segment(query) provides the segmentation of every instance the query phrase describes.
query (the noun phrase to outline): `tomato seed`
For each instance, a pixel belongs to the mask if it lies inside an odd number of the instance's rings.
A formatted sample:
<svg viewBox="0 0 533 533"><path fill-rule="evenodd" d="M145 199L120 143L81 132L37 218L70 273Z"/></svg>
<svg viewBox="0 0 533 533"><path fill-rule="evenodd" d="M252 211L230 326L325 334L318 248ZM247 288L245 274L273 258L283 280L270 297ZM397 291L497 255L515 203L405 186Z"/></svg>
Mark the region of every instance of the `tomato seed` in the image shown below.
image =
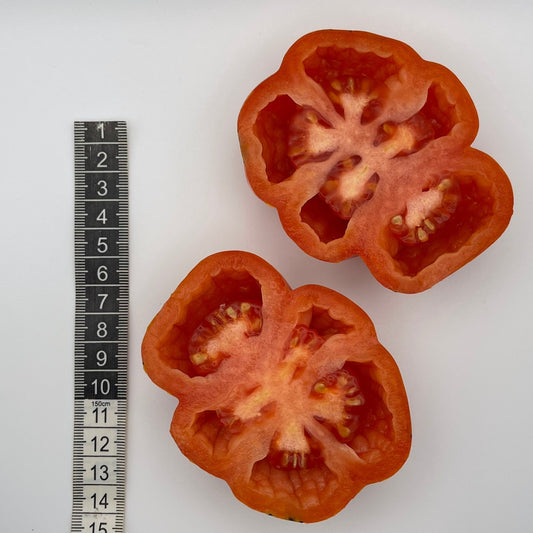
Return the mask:
<svg viewBox="0 0 533 533"><path fill-rule="evenodd" d="M207 361L209 357L208 354L201 352L197 352L191 356L191 360L193 364L197 365L201 365Z"/></svg>
<svg viewBox="0 0 533 533"><path fill-rule="evenodd" d="M352 432L351 431L349 428L343 425L338 425L337 428L336 428L341 438L346 439L349 437Z"/></svg>
<svg viewBox="0 0 533 533"><path fill-rule="evenodd" d="M337 79L335 79L330 82L331 87L335 90L340 92L342 90L342 86L341 82Z"/></svg>
<svg viewBox="0 0 533 533"><path fill-rule="evenodd" d="M313 389L316 393L321 394L325 393L327 389L326 385L322 382L317 382L314 387L314 389Z"/></svg>

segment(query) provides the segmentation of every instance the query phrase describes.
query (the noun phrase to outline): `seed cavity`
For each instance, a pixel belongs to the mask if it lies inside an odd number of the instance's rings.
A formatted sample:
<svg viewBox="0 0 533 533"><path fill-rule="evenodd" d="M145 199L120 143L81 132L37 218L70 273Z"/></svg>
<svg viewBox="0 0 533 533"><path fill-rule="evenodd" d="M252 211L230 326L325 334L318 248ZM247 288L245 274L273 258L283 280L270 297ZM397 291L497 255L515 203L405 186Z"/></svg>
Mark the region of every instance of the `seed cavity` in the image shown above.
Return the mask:
<svg viewBox="0 0 533 533"><path fill-rule="evenodd" d="M451 178L444 178L435 187L424 190L419 195L408 202L404 213L394 215L389 222L389 230L404 244L411 246L428 242L454 214L460 200L460 192L459 187Z"/></svg>
<svg viewBox="0 0 533 533"><path fill-rule="evenodd" d="M304 453L284 451L282 454L281 465L284 468L290 468L294 469L299 468L305 468L307 463L307 454Z"/></svg>
<svg viewBox="0 0 533 533"><path fill-rule="evenodd" d="M273 449L268 457L270 464L279 470L301 470L314 467L320 460L320 454L311 450L303 452L299 451L279 450Z"/></svg>
<svg viewBox="0 0 533 533"><path fill-rule="evenodd" d="M347 442L353 438L359 426L359 410L366 402L356 377L346 370L340 370L329 374L316 381L312 388L312 397L316 398L314 418L337 434L340 439Z"/></svg>
<svg viewBox="0 0 533 533"><path fill-rule="evenodd" d="M321 445L311 436L307 430L303 429L298 434L296 440L294 434L292 440L288 435L278 434L274 436L267 459L271 466L279 470L290 471L311 469L323 463L323 458Z"/></svg>
<svg viewBox="0 0 533 533"><path fill-rule="evenodd" d="M312 352L317 350L324 342L323 337L318 334L318 332L302 324L299 324L293 330L289 342L289 348L293 350L296 348L304 348L307 350Z"/></svg>
<svg viewBox="0 0 533 533"><path fill-rule="evenodd" d="M201 375L206 375L216 370L225 358L230 357L232 341L238 341L244 337L250 337L260 334L262 327L262 314L260 305L250 302L234 302L230 304L221 304L218 309L207 315L193 333L189 342L189 358L197 373Z"/></svg>
<svg viewBox="0 0 533 533"><path fill-rule="evenodd" d="M291 117L290 126L287 133L286 146L286 153L289 160L293 167L298 168L307 163L325 161L337 147L335 135L331 127L314 109L308 108L302 108Z"/></svg>

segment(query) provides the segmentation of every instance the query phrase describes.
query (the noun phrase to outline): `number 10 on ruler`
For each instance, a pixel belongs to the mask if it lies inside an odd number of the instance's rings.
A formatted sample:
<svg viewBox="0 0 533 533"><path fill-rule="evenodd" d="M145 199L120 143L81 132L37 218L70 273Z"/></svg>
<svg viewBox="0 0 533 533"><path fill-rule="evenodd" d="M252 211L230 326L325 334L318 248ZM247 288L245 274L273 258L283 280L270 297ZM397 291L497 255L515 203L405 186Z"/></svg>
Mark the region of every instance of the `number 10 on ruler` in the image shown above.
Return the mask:
<svg viewBox="0 0 533 533"><path fill-rule="evenodd" d="M76 286L74 447L72 532L91 533L120 533L124 532L125 446L128 303L128 191L126 126L124 122L75 122L75 264Z"/></svg>

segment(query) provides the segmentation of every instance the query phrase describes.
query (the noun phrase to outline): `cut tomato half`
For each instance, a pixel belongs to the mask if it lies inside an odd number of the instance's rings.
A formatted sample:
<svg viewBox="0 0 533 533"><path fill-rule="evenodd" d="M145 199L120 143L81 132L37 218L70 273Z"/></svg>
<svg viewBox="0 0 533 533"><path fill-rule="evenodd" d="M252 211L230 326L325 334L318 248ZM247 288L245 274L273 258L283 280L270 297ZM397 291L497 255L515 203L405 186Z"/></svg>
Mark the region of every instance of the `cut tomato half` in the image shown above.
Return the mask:
<svg viewBox="0 0 533 533"><path fill-rule="evenodd" d="M251 187L260 198L277 209L285 232L310 256L335 263L359 254L378 281L392 290L409 293L426 290L473 259L499 238L509 223L513 208L513 192L505 172L492 158L470 146L479 130L477 112L468 92L454 74L443 66L424 60L405 43L360 31L324 30L305 35L289 49L278 71L255 88L244 103L238 118L238 133L246 174ZM440 190L449 184L448 193Z"/></svg>
<svg viewBox="0 0 533 533"><path fill-rule="evenodd" d="M210 473L225 480L239 499L252 508L282 518L307 522L323 520L337 513L366 485L389 478L402 466L409 454L411 439L409 407L400 372L392 357L378 341L371 321L359 307L338 293L317 285L309 285L292 290L276 270L257 256L243 252L223 252L209 257L196 266L175 291L149 326L142 345L144 368L155 383L180 399L171 426L171 433L183 453L192 461Z"/></svg>

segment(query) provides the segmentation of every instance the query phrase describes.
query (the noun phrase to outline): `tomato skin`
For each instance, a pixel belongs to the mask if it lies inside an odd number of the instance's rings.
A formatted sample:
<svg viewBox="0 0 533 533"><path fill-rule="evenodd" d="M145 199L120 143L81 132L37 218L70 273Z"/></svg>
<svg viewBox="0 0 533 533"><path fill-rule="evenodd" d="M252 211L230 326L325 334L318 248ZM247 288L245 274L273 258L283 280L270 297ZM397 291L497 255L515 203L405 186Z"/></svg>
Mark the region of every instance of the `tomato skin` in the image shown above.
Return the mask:
<svg viewBox="0 0 533 533"><path fill-rule="evenodd" d="M359 255L379 282L391 290L407 293L424 291L468 263L499 238L508 225L513 209L513 191L506 173L490 156L471 147L478 130L478 115L467 90L453 73L441 65L423 60L415 51L402 42L365 32L338 30L321 30L306 35L293 44L286 54L278 71L256 87L244 102L238 118L238 134L247 179L258 197L277 209L282 226L290 238L306 253L324 261L337 262ZM465 195L462 207L445 228L428 235L429 244L418 247L413 262L401 251L399 257L387 231L391 218L405 211L406 205L445 173L461 183L468 174L469 190L483 189L481 197ZM451 227L462 227L464 222L470 224L468 235L462 230L455 240Z"/></svg>
<svg viewBox="0 0 533 533"><path fill-rule="evenodd" d="M245 252L233 251L215 254L201 261L178 286L148 327L142 346L143 366L153 382L180 400L171 423L171 434L186 457L208 472L225 480L237 498L253 509L282 518L306 522L315 522L329 518L338 512L366 485L386 479L396 473L407 459L411 443L411 427L408 403L400 372L392 357L378 341L371 321L359 307L339 293L317 285L308 285L292 290L278 272L258 256ZM196 355L198 345L210 357L219 349L225 356L211 373L203 372L204 358Z"/></svg>

